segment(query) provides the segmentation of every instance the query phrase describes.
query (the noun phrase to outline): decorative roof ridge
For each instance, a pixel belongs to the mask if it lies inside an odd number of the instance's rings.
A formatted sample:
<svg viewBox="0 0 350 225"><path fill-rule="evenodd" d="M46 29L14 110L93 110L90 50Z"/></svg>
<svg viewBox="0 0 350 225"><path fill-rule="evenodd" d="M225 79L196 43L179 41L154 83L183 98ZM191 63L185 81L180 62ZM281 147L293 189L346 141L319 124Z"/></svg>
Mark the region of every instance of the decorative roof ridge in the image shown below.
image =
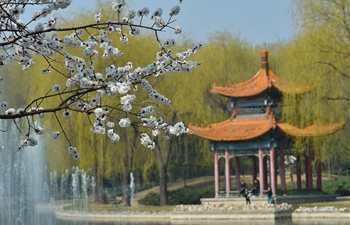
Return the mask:
<svg viewBox="0 0 350 225"><path fill-rule="evenodd" d="M300 94L305 93L309 91L315 87L315 85L306 85L302 87L296 82L287 80L277 75L270 69L269 70L268 74L269 78L269 82L270 81L272 86L276 88L278 90L284 93L293 93ZM289 85L297 85L296 89L292 91L289 91L280 87L278 84L279 83Z"/></svg>
<svg viewBox="0 0 350 225"><path fill-rule="evenodd" d="M262 68L258 70L258 71L254 76L247 80L242 82L236 83L231 82L233 81L228 81L228 85L227 83L224 87L222 84L217 85L216 83L213 83L212 87L214 88L216 87L229 88L240 87L245 86L261 76L265 76L267 80L268 79L267 77L266 70ZM212 88L211 92L214 93L213 89ZM269 83L266 83L266 89L268 84Z"/></svg>
<svg viewBox="0 0 350 225"><path fill-rule="evenodd" d="M271 123L274 129L276 126L276 119L273 114L269 115L265 115L264 117L242 118L238 118L234 117L234 114L232 114L229 119L219 122L210 124L206 122L205 121L206 125L205 127L203 124L199 126L197 125L193 125L193 123L191 121L188 125L189 127L206 128L215 128L228 125L231 124L255 124L266 123L267 121L271 121Z"/></svg>
<svg viewBox="0 0 350 225"><path fill-rule="evenodd" d="M261 93L267 89L274 87L274 88L283 93L289 93L302 94L311 90L315 86L313 85L300 86L297 82L291 81L286 80L276 75L269 67L268 56L268 52L264 50L261 53L261 67L257 73L254 76L247 80L239 83L235 83L235 84L230 81L223 86L222 84L218 85L214 82L212 86L211 93L217 93L224 96L231 97L244 97L253 96Z"/></svg>

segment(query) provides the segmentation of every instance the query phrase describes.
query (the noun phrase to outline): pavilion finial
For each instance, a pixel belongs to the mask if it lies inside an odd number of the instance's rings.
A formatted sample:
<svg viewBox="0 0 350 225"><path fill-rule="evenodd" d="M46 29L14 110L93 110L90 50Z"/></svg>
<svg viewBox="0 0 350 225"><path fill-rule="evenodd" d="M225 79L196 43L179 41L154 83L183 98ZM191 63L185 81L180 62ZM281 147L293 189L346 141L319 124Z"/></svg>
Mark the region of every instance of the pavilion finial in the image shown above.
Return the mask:
<svg viewBox="0 0 350 225"><path fill-rule="evenodd" d="M269 69L268 58L268 52L266 50L262 50L264 51L261 51L261 68Z"/></svg>

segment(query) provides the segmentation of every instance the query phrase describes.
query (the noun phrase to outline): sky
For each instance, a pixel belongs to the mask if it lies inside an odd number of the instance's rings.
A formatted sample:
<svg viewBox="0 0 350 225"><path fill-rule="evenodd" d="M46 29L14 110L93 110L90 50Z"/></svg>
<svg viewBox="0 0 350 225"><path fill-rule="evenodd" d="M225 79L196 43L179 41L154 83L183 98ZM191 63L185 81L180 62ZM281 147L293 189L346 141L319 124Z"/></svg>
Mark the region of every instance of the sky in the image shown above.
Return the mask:
<svg viewBox="0 0 350 225"><path fill-rule="evenodd" d="M291 0L197 0L185 0L181 3L176 0L126 0L126 3L130 5L135 11L144 7L148 7L151 13L159 7L163 9L163 18L167 14L173 6L178 5L181 7L181 13L176 17L177 21L173 25L179 25L182 29L184 35L199 42L205 41L209 34L214 34L215 32L227 30L233 34L237 34L243 39L254 45L256 44L273 43L277 41L290 40L294 32L290 8ZM59 11L60 14L69 15L73 12L86 9L93 9L95 2L94 0L73 0L72 6L68 9Z"/></svg>

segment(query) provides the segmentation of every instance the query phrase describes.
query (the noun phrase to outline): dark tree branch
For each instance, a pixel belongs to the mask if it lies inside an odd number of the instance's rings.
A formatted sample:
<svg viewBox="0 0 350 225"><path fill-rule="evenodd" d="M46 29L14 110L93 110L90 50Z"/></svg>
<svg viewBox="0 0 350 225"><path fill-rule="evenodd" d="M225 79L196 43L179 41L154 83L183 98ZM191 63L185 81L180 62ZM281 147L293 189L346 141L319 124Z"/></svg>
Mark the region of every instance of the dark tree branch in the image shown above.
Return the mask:
<svg viewBox="0 0 350 225"><path fill-rule="evenodd" d="M329 66L345 78L350 79L350 76L345 73L344 73L338 69L335 65L329 62L318 61L317 63L320 64L328 65Z"/></svg>

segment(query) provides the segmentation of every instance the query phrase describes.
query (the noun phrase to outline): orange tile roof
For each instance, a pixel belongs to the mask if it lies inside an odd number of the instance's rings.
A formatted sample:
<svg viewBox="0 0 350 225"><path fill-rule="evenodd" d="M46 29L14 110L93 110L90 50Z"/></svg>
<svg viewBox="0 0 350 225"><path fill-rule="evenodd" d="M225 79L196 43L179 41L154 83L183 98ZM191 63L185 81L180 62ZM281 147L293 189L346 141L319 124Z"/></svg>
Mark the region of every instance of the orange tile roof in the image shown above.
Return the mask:
<svg viewBox="0 0 350 225"><path fill-rule="evenodd" d="M218 93L225 96L232 97L244 97L253 96L259 94L265 90L269 88L274 87L278 90L283 93L294 93L299 94L307 92L313 87L309 86L301 87L294 82L288 81L281 78L274 74L273 71L267 68L261 68L254 77L247 81L236 84L230 84L224 87L222 86L217 86L214 83L211 92L214 93Z"/></svg>
<svg viewBox="0 0 350 225"><path fill-rule="evenodd" d="M248 140L260 136L264 134L273 128L275 123L273 117L262 117L260 118L231 118L222 122L214 124L207 125L207 127L200 127L194 126L190 124L188 127L189 129L189 133L194 134L198 136L209 140L218 141L231 141Z"/></svg>
<svg viewBox="0 0 350 225"><path fill-rule="evenodd" d="M210 124L205 127L194 126L191 124L188 126L190 134L194 134L202 138L214 141L234 141L249 140L260 136L266 133L277 126L280 130L288 135L298 137L303 137L320 136L330 134L339 130L345 128L345 123L338 123L327 125L314 125L301 129L285 123L276 123L274 116L265 116L267 117L253 118L231 118L220 123Z"/></svg>
<svg viewBox="0 0 350 225"><path fill-rule="evenodd" d="M291 136L298 137L309 137L320 136L330 134L345 128L345 123L337 123L326 125L312 125L307 127L303 129L298 128L285 123L278 123L277 126L280 129L285 133Z"/></svg>

